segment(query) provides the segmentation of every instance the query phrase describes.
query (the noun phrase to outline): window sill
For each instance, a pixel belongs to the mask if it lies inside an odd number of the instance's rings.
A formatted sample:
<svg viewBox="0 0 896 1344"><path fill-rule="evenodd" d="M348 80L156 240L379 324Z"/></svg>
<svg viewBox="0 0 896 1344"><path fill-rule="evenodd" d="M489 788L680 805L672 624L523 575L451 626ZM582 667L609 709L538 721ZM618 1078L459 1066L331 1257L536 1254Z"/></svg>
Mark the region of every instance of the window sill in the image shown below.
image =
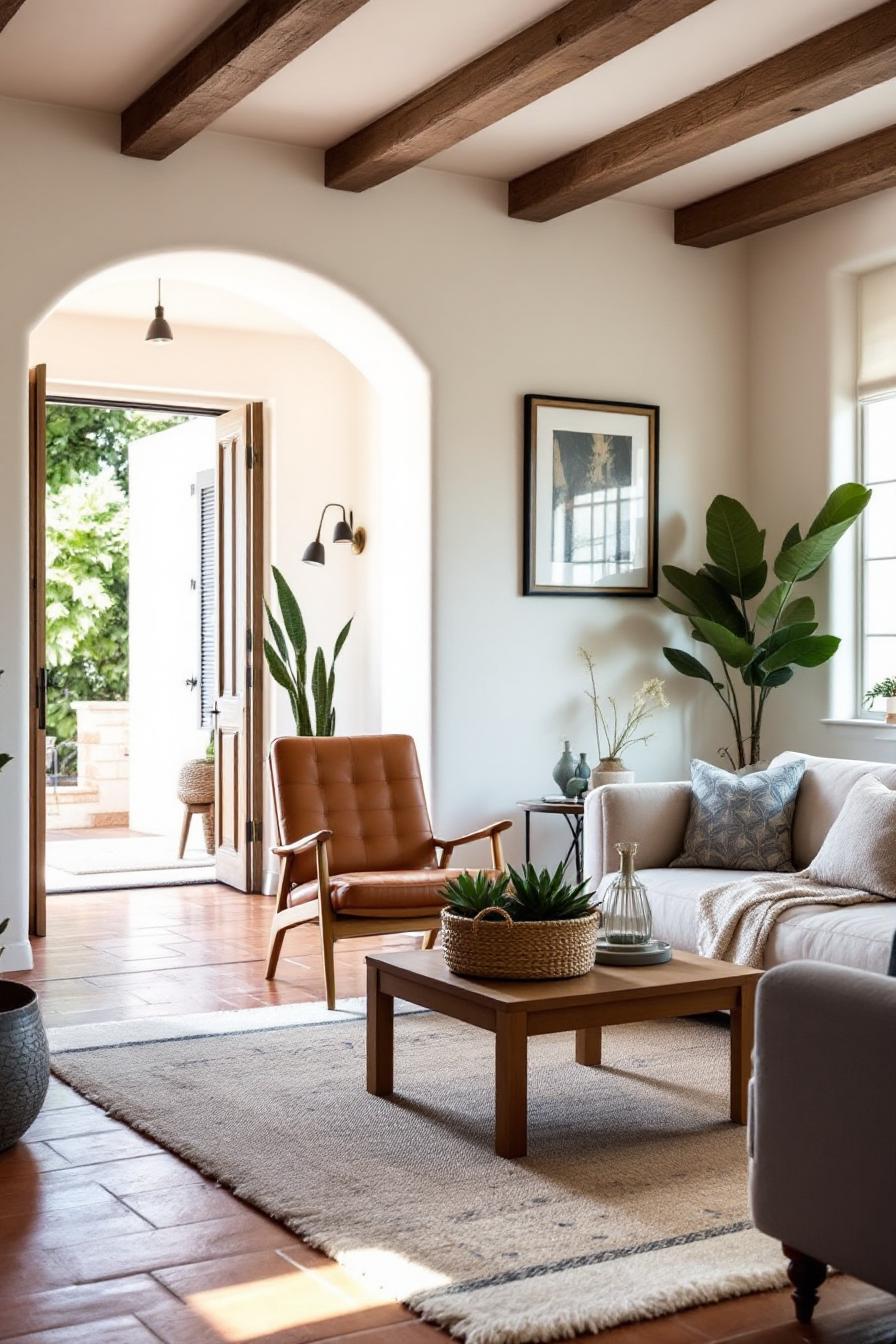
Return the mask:
<svg viewBox="0 0 896 1344"><path fill-rule="evenodd" d="M896 724L889 724L882 720L874 720L863 718L825 718L820 721L825 725L853 729L873 729L888 736L896 732Z"/></svg>

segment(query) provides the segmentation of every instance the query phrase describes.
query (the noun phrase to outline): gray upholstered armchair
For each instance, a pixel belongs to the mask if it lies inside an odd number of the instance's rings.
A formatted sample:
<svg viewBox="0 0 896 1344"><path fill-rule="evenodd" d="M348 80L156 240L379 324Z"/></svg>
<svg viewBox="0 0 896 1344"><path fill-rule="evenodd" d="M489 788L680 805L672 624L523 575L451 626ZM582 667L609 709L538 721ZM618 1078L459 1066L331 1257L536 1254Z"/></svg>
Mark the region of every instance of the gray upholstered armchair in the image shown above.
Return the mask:
<svg viewBox="0 0 896 1344"><path fill-rule="evenodd" d="M809 962L776 967L763 976L758 993L756 1043L750 1120L752 1212L757 1228L784 1243L798 1320L809 1322L829 1264L887 1292L896 1293L896 1157L894 1147L896 1080L893 1065L896 1030L896 979L879 974Z"/></svg>

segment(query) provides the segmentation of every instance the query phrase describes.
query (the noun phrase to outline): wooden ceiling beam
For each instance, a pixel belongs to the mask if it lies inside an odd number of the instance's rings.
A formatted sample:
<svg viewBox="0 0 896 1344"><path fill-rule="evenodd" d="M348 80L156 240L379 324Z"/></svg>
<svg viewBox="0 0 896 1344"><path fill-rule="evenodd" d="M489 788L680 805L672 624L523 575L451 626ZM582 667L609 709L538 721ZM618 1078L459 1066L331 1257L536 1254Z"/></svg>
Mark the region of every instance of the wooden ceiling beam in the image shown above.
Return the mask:
<svg viewBox="0 0 896 1344"><path fill-rule="evenodd" d="M706 5L712 0L571 0L566 4L429 87L328 150L326 157L326 185L359 192L388 180L579 77Z"/></svg>
<svg viewBox="0 0 896 1344"><path fill-rule="evenodd" d="M519 177L510 182L509 213L516 218L545 221L620 192L891 78L896 68L896 0L881 4L774 56Z"/></svg>
<svg viewBox="0 0 896 1344"><path fill-rule="evenodd" d="M706 248L747 236L889 188L896 187L896 126L890 126L684 207L675 210L675 242L685 245Z"/></svg>
<svg viewBox="0 0 896 1344"><path fill-rule="evenodd" d="M23 5L24 0L0 0L0 33L3 30L12 18Z"/></svg>
<svg viewBox="0 0 896 1344"><path fill-rule="evenodd" d="M367 0L249 0L176 64L121 114L121 149L124 154L155 160L166 158L361 7Z"/></svg>

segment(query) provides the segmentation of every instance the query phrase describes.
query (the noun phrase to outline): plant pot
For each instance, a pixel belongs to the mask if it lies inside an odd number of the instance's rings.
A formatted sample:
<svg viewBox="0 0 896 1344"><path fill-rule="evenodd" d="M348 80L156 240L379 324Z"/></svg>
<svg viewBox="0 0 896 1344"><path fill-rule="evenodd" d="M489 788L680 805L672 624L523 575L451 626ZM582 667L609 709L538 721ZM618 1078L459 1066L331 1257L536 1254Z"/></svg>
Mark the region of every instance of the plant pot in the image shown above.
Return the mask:
<svg viewBox="0 0 896 1344"><path fill-rule="evenodd" d="M36 1118L46 1097L49 1080L49 1051L36 993L31 988L13 981L0 980L0 1151L10 1147L20 1139Z"/></svg>
<svg viewBox="0 0 896 1344"><path fill-rule="evenodd" d="M896 696L885 698L885 723L896 725Z"/></svg>
<svg viewBox="0 0 896 1344"><path fill-rule="evenodd" d="M215 778L215 762L202 758L196 758L185 763L180 769L177 786L177 798L185 804L207 804L214 801Z"/></svg>
<svg viewBox="0 0 896 1344"><path fill-rule="evenodd" d="M635 782L635 775L633 771L627 770L621 760L608 758L604 758L592 769L590 777L590 788L592 789L602 786L620 784L631 784Z"/></svg>
<svg viewBox="0 0 896 1344"><path fill-rule="evenodd" d="M451 971L459 975L495 979L523 980L569 978L585 974L593 968L601 916L599 910L579 919L515 922L506 910L493 908L481 912L472 919L444 910L441 917L445 961ZM490 913L498 913L501 921L491 922L483 917Z"/></svg>

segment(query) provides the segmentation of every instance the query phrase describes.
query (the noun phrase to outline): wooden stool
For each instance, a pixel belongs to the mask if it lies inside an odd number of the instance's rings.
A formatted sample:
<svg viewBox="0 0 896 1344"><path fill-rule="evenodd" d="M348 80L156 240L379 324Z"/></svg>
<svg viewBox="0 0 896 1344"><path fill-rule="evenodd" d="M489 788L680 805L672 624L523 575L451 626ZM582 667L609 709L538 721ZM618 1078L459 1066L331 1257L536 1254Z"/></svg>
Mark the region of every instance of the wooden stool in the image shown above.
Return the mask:
<svg viewBox="0 0 896 1344"><path fill-rule="evenodd" d="M184 803L184 815L181 829L178 858L183 859L187 843L190 826L194 814L202 815L205 846L209 854L214 854L214 802L204 803Z"/></svg>

